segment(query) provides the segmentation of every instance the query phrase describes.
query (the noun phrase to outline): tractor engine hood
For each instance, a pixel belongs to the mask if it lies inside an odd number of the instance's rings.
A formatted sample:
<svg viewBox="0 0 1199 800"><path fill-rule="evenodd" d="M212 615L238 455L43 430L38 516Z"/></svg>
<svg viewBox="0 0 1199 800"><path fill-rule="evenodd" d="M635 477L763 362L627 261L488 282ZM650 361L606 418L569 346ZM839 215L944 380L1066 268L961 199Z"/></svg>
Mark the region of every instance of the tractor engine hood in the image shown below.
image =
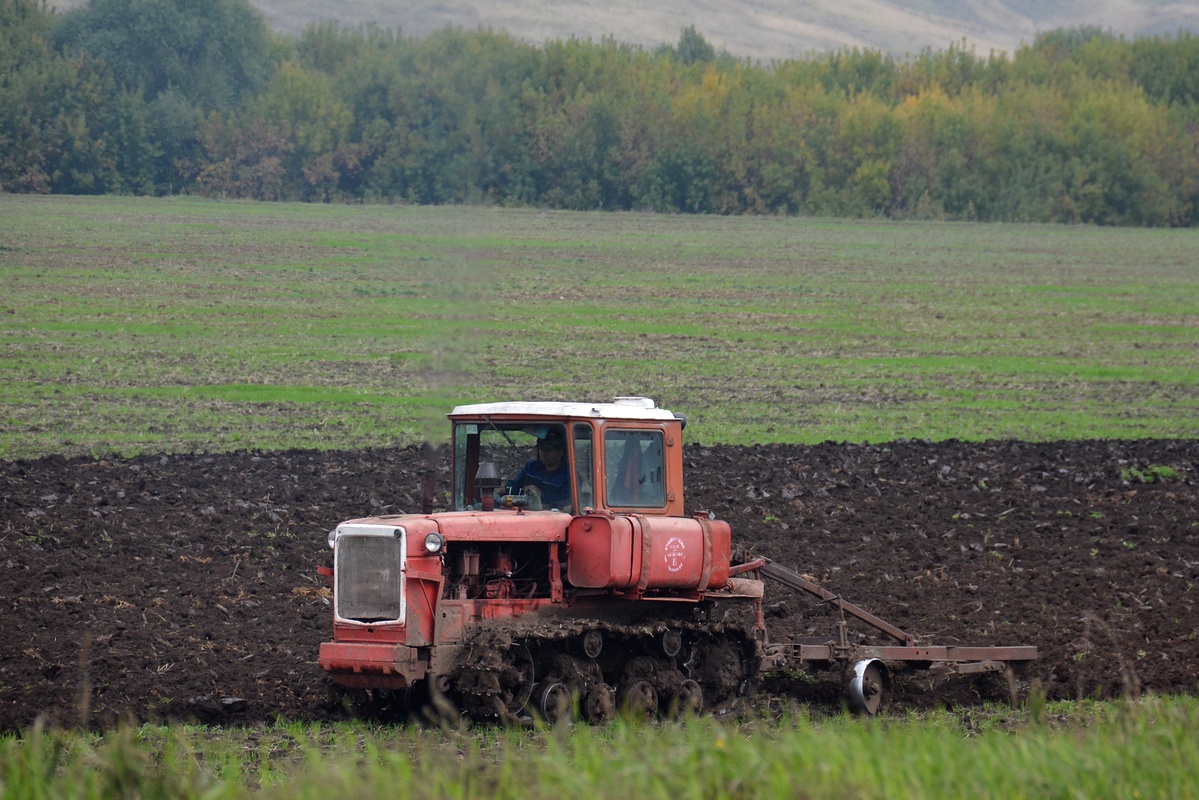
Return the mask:
<svg viewBox="0 0 1199 800"><path fill-rule="evenodd" d="M572 515L553 511L497 510L488 512L474 511L448 512L425 515L415 514L382 516L350 520L341 525L370 525L400 527L407 531L408 553L412 556L425 555L424 540L429 533L438 533L448 542L528 542L532 541L553 542L565 542Z"/></svg>

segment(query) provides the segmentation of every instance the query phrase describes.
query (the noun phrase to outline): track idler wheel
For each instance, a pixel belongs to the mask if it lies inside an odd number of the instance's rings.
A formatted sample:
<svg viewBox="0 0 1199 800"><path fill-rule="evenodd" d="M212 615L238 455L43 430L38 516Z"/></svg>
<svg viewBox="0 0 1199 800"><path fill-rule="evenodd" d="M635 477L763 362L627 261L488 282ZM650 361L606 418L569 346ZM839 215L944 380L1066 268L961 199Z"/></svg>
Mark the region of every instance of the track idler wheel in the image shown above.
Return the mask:
<svg viewBox="0 0 1199 800"><path fill-rule="evenodd" d="M534 663L531 653L525 645L517 643L511 646L506 653L507 664L497 706L502 707L503 714L514 716L525 707L532 694L534 679Z"/></svg>
<svg viewBox="0 0 1199 800"><path fill-rule="evenodd" d="M846 692L850 707L855 713L868 716L874 716L886 705L890 694L890 675L884 663L877 659L863 659L853 664L847 674Z"/></svg>
<svg viewBox="0 0 1199 800"><path fill-rule="evenodd" d="M735 642L729 639L717 639L701 642L696 649L695 656L689 660L688 673L704 688L704 699L709 711L716 713L725 713L735 707L749 690L751 674L743 649Z"/></svg>
<svg viewBox="0 0 1199 800"><path fill-rule="evenodd" d="M470 663L458 671L451 683L455 695L461 699L464 711L475 717L495 717L509 719L516 717L528 703L532 693L534 681L534 663L530 652L524 644L516 643L504 649L482 648L475 653Z"/></svg>

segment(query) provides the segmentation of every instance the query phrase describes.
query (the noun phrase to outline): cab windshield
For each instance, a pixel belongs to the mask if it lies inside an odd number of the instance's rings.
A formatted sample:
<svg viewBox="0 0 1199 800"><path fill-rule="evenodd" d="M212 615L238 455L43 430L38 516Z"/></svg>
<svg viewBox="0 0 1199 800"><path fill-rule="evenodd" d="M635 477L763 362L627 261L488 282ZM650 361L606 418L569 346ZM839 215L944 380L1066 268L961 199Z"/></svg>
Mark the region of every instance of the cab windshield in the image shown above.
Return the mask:
<svg viewBox="0 0 1199 800"><path fill-rule="evenodd" d="M541 422L484 421L454 424L454 507L458 510L476 510L488 508L523 507L531 510L554 509L573 512L576 468L572 464L567 426L559 423Z"/></svg>

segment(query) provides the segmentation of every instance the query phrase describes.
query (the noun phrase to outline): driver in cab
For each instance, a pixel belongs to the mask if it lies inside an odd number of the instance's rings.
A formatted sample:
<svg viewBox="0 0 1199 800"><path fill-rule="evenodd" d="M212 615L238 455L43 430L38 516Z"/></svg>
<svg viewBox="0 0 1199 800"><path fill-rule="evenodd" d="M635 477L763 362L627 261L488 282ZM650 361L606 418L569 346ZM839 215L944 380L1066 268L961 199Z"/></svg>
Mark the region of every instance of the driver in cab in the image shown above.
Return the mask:
<svg viewBox="0 0 1199 800"><path fill-rule="evenodd" d="M570 471L566 456L567 452L565 437L561 429L551 428L538 440L536 448L537 457L528 461L517 476L507 483L508 494L525 492L531 495L541 495L541 508L569 509L571 501Z"/></svg>

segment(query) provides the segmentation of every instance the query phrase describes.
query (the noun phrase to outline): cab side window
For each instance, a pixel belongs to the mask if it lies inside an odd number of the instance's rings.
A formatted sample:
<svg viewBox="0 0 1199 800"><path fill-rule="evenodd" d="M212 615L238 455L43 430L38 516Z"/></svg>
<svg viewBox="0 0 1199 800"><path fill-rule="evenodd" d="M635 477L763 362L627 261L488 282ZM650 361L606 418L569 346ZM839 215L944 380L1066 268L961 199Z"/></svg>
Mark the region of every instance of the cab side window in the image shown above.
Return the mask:
<svg viewBox="0 0 1199 800"><path fill-rule="evenodd" d="M604 434L607 497L608 505L612 507L643 508L661 508L665 506L665 480L663 434L659 431L607 429Z"/></svg>
<svg viewBox="0 0 1199 800"><path fill-rule="evenodd" d="M576 424L573 429L576 494L579 506L575 513L580 513L582 509L595 506L594 487L593 445L592 430L590 426L585 424Z"/></svg>

